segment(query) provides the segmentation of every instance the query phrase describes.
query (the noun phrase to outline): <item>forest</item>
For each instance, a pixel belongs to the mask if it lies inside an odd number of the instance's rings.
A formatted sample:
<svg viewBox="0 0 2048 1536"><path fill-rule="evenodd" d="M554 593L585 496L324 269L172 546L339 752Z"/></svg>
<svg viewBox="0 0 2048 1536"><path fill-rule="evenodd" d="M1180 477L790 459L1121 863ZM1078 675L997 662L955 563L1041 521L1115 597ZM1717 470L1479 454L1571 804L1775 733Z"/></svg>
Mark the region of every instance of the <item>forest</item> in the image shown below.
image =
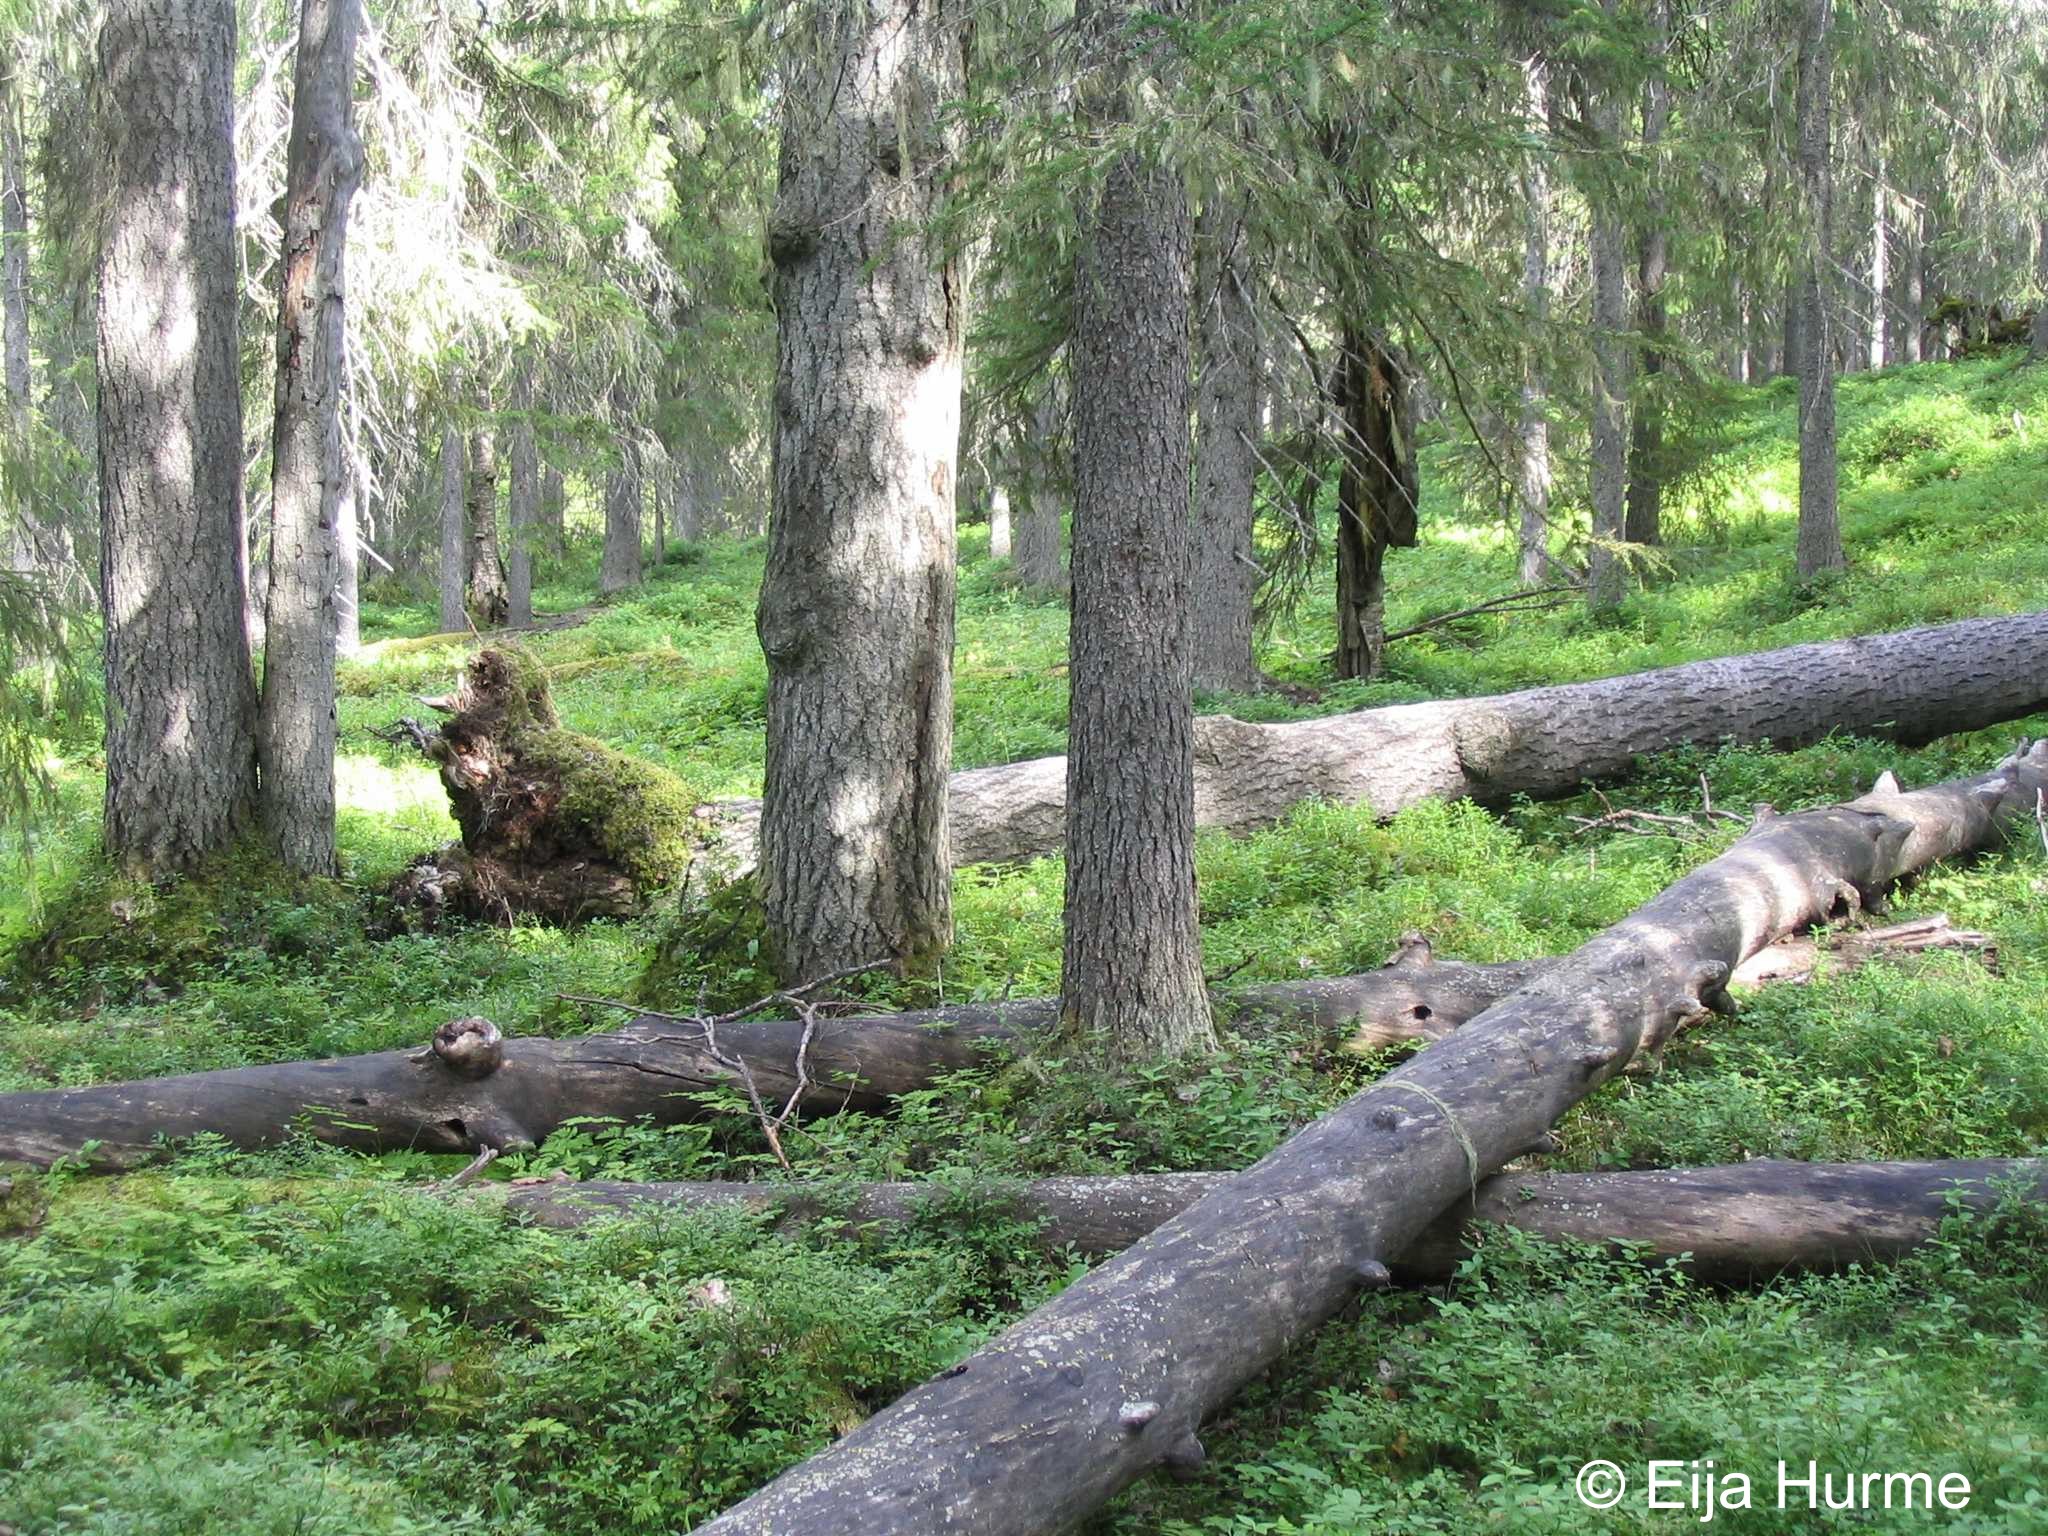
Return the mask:
<svg viewBox="0 0 2048 1536"><path fill-rule="evenodd" d="M375 0L14 0L0 20L0 1536L625 1536L629 1533L1334 1536L1694 1530L2048 1532L2048 9L2035 0Z"/></svg>

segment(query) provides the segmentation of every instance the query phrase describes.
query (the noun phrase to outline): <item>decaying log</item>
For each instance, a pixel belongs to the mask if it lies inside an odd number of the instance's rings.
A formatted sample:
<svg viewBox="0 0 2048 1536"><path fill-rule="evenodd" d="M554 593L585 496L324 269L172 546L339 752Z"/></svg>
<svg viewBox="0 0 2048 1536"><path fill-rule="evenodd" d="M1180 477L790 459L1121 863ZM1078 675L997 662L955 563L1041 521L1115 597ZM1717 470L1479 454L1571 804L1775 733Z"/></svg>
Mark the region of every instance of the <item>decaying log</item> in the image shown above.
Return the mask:
<svg viewBox="0 0 2048 1536"><path fill-rule="evenodd" d="M1888 785L1843 806L1771 819L1534 981L1353 1098L1020 1321L946 1375L924 1385L704 1528L705 1533L972 1532L1032 1536L1069 1527L1149 1468L1198 1465L1201 1420L1359 1291L1391 1283L1391 1266L1433 1222L1507 1162L1541 1142L1560 1115L1634 1058L1719 1002L1735 967L1774 939L1869 898L1902 876L2000 837L2002 817L2031 813L2048 780L2048 740L1985 774L1905 794Z"/></svg>
<svg viewBox="0 0 2048 1536"><path fill-rule="evenodd" d="M681 781L659 766L561 727L540 664L515 646L493 646L471 658L452 697L422 700L448 717L435 733L407 721L411 737L438 766L462 840L415 862L397 880L391 896L407 920L431 926L446 914L503 923L525 915L562 923L636 914L653 893L678 881L688 866L695 826L690 797Z"/></svg>
<svg viewBox="0 0 2048 1536"><path fill-rule="evenodd" d="M1680 746L1764 741L1790 749L1842 730L1915 744L2048 709L2048 612L1975 620L1711 660L1595 681L1492 696L1387 707L1338 716L1263 726L1216 715L1196 721L1197 824L1242 833L1273 824L1304 800L1368 805L1384 817L1431 797L1503 804L1520 794L1553 796L1626 773L1639 756ZM1057 851L1064 834L1065 758L1051 757L953 774L949 812L955 863L1017 860ZM733 801L698 808L716 840L718 864L734 873L751 867L759 802Z"/></svg>
<svg viewBox="0 0 2048 1536"><path fill-rule="evenodd" d="M97 1142L89 1161L107 1168L129 1167L151 1156L158 1140L211 1132L242 1148L271 1145L297 1129L331 1143L368 1150L403 1148L472 1153L539 1141L570 1117L650 1118L664 1124L702 1116L698 1094L743 1083L729 1063L743 1061L763 1098L781 1104L798 1089L799 1046L806 1080L798 1107L815 1113L845 1107L875 1112L940 1075L984 1062L990 1049L1027 1047L1057 1016L1053 1000L1033 999L868 1016L820 1017L806 1046L800 1021L736 1022L710 1032L687 1020L642 1014L623 1029L582 1038L502 1040L487 1019L455 1020L436 1031L431 1052L390 1052L62 1090L0 1094L0 1159L44 1164ZM1256 985L1217 1000L1240 1033L1286 1030L1351 1053L1440 1038L1562 962L1554 958L1485 964L1438 960L1421 934L1408 934L1385 967L1359 975ZM1737 970L1735 982L1802 981L1819 966L1847 969L1877 955L1945 945L1989 951L1990 938L1932 917L1883 929L1843 931L1826 943L1798 934L1767 947Z"/></svg>
<svg viewBox="0 0 2048 1536"><path fill-rule="evenodd" d="M1418 1237L1391 1267L1395 1279L1412 1285L1442 1281L1468 1256L1482 1226L1507 1226L1552 1240L1624 1244L1652 1261L1683 1259L1687 1271L1707 1281L1739 1283L1789 1270L1829 1271L1853 1262L1889 1260L1935 1236L1955 1197L1974 1210L1989 1209L2009 1187L2048 1202L2048 1159L1823 1164L1766 1160L1694 1169L1592 1173L1508 1172L1483 1180L1473 1198L1461 1199ZM828 1216L854 1229L894 1229L943 1215L964 1192L926 1183L883 1183L852 1186L711 1182L593 1182L514 1186L505 1199L508 1210L540 1226L566 1230L646 1209L704 1210L736 1206L775 1213L785 1231ZM1048 1251L1102 1257L1128 1247L1226 1183L1229 1173L1168 1173L992 1182L969 1191L977 1217L1010 1216L1036 1225L1036 1239Z"/></svg>

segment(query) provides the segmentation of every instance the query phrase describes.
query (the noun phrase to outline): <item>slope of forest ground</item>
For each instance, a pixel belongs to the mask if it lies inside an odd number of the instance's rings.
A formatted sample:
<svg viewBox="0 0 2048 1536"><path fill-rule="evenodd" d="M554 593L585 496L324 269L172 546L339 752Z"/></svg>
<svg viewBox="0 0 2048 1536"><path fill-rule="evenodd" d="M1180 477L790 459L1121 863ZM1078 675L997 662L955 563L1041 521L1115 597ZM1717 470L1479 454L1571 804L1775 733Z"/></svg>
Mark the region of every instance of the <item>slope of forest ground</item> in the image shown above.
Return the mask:
<svg viewBox="0 0 2048 1536"><path fill-rule="evenodd" d="M1254 1158L1380 1066L1272 1039L1112 1086L1044 1060L977 1071L910 1098L896 1116L818 1119L790 1147L812 1177L927 1177L964 1194L913 1232L869 1240L829 1222L792 1241L743 1216L636 1218L583 1238L509 1228L483 1198L433 1190L459 1159L346 1156L307 1142L260 1155L195 1144L161 1169L115 1179L15 1178L0 1214L0 1516L20 1532L645 1532L682 1530L953 1359L1076 1272L971 1201L976 1174L1234 1167ZM1943 1243L1897 1267L1722 1294L1609 1257L1492 1242L1445 1294L1370 1297L1226 1411L1192 1484L1142 1483L1099 1521L1117 1533L1655 1529L1578 1506L1570 1475L1583 1459L1696 1458L1759 1474L1785 1456L1849 1470L1962 1470L1978 1494L1947 1530L2021 1532L2048 1525L2048 1228L2021 1212L1958 1224ZM446 684L464 654L418 598L383 590L364 614L371 649L344 673L341 834L349 882L291 889L227 869L181 893L117 888L88 855L99 787L87 757L63 779L64 814L4 915L12 959L0 998L0 1088L32 1087L416 1044L445 1017L482 1012L513 1032L567 1032L612 1022L556 994L623 994L635 981L658 923L367 938L378 884L454 831L432 773L377 734ZM1254 719L1625 672L1695 657L2037 606L2048 589L2048 369L2006 357L1842 380L1845 578L1803 594L1788 581L1796 469L1790 381L1738 395L1673 516L1668 569L1605 624L1572 609L1467 621L1394 646L1387 680L1326 687L1330 632L1320 587L1262 656L1298 693L1204 701ZM1995 934L1998 969L1942 953L1754 996L1740 1020L1683 1036L1658 1070L1611 1083L1565 1121L1557 1167L1658 1166L1743 1159L2022 1156L2048 1148L2048 862L2031 839L1968 868L1937 870L1898 901ZM1308 806L1266 834L1200 843L1205 961L1246 981L1370 969L1412 928L1447 955L1494 960L1570 949L1733 838L1574 828L1591 800L1510 810L1424 804L1381 826L1359 811ZM758 545L689 547L631 596L533 640L568 724L670 765L705 797L758 791L764 675L751 624ZM956 755L964 767L1062 750L1064 609L1014 589L973 528L963 532ZM2040 720L1910 751L1844 738L1785 755L1747 748L1671 754L1611 791L1617 804L1688 813L1706 780L1718 805L1795 807L1856 794L1888 766L1910 783L1979 769ZM948 998L1047 993L1058 978L1061 866L962 872ZM577 1127L490 1173L704 1178L773 1170L749 1116L679 1128ZM1393 628L1509 589L1513 554L1491 518L1432 492L1423 547L1389 562ZM583 551L541 588L542 609L574 609L592 584ZM1770 1508L1719 1517L1733 1531L1805 1530L1812 1517ZM54 919L71 937L60 950L24 942ZM713 981L745 993L744 954Z"/></svg>

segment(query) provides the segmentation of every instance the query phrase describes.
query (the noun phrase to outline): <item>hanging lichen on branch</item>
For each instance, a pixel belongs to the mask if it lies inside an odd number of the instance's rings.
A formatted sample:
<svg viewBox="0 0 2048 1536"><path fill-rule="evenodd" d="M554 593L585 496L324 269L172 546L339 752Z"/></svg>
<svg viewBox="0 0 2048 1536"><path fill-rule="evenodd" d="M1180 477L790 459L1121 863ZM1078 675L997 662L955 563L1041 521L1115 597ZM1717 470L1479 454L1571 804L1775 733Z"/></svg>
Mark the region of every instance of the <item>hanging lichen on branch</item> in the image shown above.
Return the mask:
<svg viewBox="0 0 2048 1536"><path fill-rule="evenodd" d="M401 877L393 894L401 905L431 921L446 912L500 922L525 915L561 922L635 914L652 895L681 879L691 856L692 799L683 783L665 769L562 727L548 690L545 669L522 648L487 647L471 660L453 696L425 701L449 717L436 732L408 720L403 727L439 769L462 840L413 864Z"/></svg>

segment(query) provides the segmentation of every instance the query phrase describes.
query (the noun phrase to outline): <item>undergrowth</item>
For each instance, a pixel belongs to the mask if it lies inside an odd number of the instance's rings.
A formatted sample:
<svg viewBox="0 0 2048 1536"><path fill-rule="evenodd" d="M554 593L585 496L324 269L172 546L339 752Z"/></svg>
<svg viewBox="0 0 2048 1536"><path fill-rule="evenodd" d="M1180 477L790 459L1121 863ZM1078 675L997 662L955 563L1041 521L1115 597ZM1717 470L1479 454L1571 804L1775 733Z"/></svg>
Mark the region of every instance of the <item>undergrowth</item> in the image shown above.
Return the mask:
<svg viewBox="0 0 2048 1536"><path fill-rule="evenodd" d="M303 1140L248 1153L202 1137L145 1173L16 1175L0 1198L0 1525L26 1536L119 1533L667 1532L687 1528L964 1353L1080 1270L979 1192L986 1176L1240 1167L1385 1068L1310 1039L1256 1033L1213 1059L1108 1079L1073 1061L995 1058L907 1097L892 1116L823 1115L785 1138L804 1177L925 1179L941 1198L914 1229L875 1234L830 1219L788 1238L756 1217L643 1215L577 1238L507 1224L490 1197L434 1189L461 1160L409 1152L362 1158ZM1724 1293L1627 1259L1496 1236L1444 1291L1371 1298L1338 1319L1226 1410L1196 1482L1140 1484L1095 1523L1104 1533L1308 1533L1679 1529L1697 1516L1584 1512L1570 1490L1580 1460L1707 1457L1752 1472L1786 1459L1964 1471L1979 1492L1952 1531L2048 1529L2048 1390L2041 1321L2048 1237L2018 1209L1965 1221L1905 1264ZM432 772L384 734L457 674L469 640L435 635L425 597L381 584L364 609L369 649L343 672L342 881L281 884L245 861L161 890L119 882L91 854L99 786L89 757L69 769L38 853L38 887L0 893L0 1089L36 1088L417 1044L446 1017L482 1012L514 1034L603 1028L619 1017L561 994L739 1001L770 987L744 900L718 909L649 974L667 920L372 936L380 885L454 830ZM2048 494L2048 371L2002 358L1842 380L1845 578L1811 590L1789 581L1794 403L1782 385L1741 393L1669 517L1676 547L1616 617L1596 623L1576 610L1463 620L1393 647L1385 681L1331 684L1321 604L1277 628L1261 660L1299 691L1203 702L1261 720L1629 671L1713 654L2032 606L2048 586L2048 548L2031 521ZM1832 1159L2039 1155L2048 1135L2048 857L2028 835L1975 864L1934 869L1895 901L1995 935L1997 962L1939 954L1749 996L1739 1019L1698 1029L1567 1117L1555 1167L1654 1167L1765 1156ZM1735 831L1581 830L1592 797L1506 809L1425 803L1391 820L1314 804L1260 835L1199 841L1205 966L1239 984L1372 968L1413 928L1446 955L1487 961L1568 950L1722 848ZM758 790L765 679L751 624L760 545L692 546L635 592L532 640L568 727L670 768L698 798ZM1022 591L964 530L955 756L964 767L1062 750L1066 610ZM1805 806L1859 793L1885 768L1911 783L1979 770L2048 716L1913 751L1846 737L1787 753L1746 746L1665 754L1607 793L1645 810ZM485 1177L773 1178L774 1162L745 1106L726 1095L688 1127L575 1123ZM1062 864L961 871L945 998L1045 995L1057 987ZM1422 545L1389 563L1394 628L1512 586L1506 534L1432 489ZM542 578L543 612L586 605L595 553L585 544ZM1763 1509L1718 1517L1737 1532L1810 1528Z"/></svg>

